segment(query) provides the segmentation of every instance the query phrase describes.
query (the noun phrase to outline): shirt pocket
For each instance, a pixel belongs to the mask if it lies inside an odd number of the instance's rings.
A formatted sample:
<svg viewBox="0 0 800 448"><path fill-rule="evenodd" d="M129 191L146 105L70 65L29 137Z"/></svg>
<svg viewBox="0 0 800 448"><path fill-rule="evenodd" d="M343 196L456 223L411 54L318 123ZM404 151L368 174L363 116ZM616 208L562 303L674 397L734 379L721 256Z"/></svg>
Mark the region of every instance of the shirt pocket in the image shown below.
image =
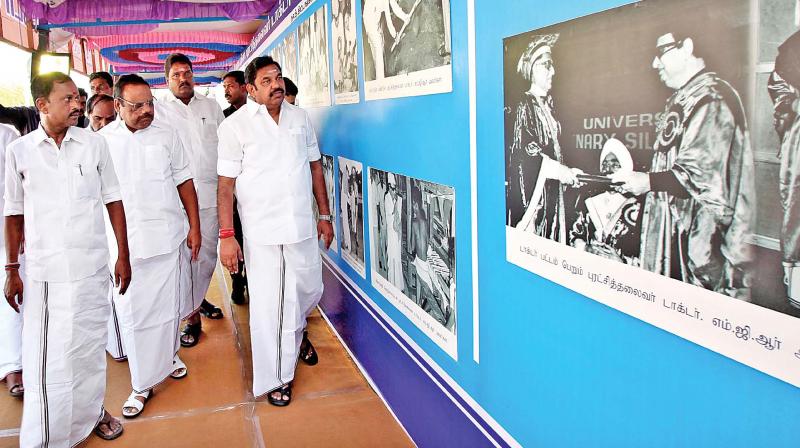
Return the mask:
<svg viewBox="0 0 800 448"><path fill-rule="evenodd" d="M217 129L218 127L216 122L210 119L204 119L201 131L202 133L201 138L202 136L203 141L216 143L218 140Z"/></svg>
<svg viewBox="0 0 800 448"><path fill-rule="evenodd" d="M290 139L293 144L296 153L300 156L306 156L307 152L305 136L305 128L301 126L289 128Z"/></svg>
<svg viewBox="0 0 800 448"><path fill-rule="evenodd" d="M144 148L144 178L150 180L164 180L169 171L170 164L169 159L167 156L166 148L159 145L146 145Z"/></svg>
<svg viewBox="0 0 800 448"><path fill-rule="evenodd" d="M85 164L77 163L72 166L71 171L71 176L73 184L73 199L86 200L98 199L100 196L100 181L99 174L96 168Z"/></svg>

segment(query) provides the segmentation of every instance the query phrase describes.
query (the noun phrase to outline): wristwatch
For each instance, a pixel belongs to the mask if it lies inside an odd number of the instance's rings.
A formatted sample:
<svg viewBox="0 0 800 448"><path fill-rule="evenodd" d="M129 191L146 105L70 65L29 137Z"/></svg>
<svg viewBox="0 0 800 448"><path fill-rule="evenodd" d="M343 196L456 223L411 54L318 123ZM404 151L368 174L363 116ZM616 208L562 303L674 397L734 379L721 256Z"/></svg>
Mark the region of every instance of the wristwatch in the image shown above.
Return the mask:
<svg viewBox="0 0 800 448"><path fill-rule="evenodd" d="M318 216L318 220L332 222L332 218L330 214L324 214L326 215L321 214Z"/></svg>

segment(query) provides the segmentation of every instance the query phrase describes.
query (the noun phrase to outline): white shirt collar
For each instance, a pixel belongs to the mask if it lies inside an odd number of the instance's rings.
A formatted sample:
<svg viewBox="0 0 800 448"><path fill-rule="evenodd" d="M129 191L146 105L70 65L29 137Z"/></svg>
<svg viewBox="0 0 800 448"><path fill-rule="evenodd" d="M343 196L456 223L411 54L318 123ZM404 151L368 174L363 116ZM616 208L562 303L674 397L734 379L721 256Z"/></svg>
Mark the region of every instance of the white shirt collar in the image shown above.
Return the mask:
<svg viewBox="0 0 800 448"><path fill-rule="evenodd" d="M40 123L38 128L32 132L35 143L39 144L51 138L45 131ZM63 140L62 143L67 141L74 140L79 142L83 142L83 138L79 135L79 131L73 131L77 128L74 126L70 126L67 131Z"/></svg>

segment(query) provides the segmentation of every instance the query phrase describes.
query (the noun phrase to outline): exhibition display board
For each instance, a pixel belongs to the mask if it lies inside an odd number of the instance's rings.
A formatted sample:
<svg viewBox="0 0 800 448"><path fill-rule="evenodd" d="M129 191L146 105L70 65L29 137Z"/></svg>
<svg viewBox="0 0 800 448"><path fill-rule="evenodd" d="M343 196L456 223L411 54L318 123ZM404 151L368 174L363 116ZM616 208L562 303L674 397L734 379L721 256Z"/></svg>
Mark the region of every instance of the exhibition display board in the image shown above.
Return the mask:
<svg viewBox="0 0 800 448"><path fill-rule="evenodd" d="M326 252L326 288L347 290L347 300L363 301L377 323L421 366L441 377L441 389L487 438L474 446L794 446L800 406L800 295L794 195L800 172L793 162L800 151L796 35L800 22L794 0L648 0L632 4L608 0L557 2L511 0L507 2L426 0L297 0L283 2L240 59L240 66L259 54L271 54L300 79L299 104L310 112L318 134L336 222L336 244ZM420 408L430 400L393 364L370 371L370 352L351 346L376 382L400 389ZM348 324L332 299L325 299L322 310ZM448 421L428 421L426 430L448 434ZM408 403L387 398L402 423ZM355 327L341 337L356 342L361 330Z"/></svg>

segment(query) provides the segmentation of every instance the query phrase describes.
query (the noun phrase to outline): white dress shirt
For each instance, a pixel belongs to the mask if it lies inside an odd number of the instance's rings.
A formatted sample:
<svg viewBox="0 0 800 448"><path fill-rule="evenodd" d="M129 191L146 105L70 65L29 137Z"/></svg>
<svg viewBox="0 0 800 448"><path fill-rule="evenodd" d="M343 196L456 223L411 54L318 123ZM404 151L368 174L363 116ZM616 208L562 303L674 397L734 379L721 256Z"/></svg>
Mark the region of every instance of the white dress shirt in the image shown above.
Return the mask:
<svg viewBox="0 0 800 448"><path fill-rule="evenodd" d="M0 123L0 191L4 191L5 185L4 179L5 167L5 157L6 149L12 141L19 137L19 135L15 129L9 126ZM2 250L2 254L5 254L5 237L0 236L0 250ZM4 219L0 221L0 235L5 235L4 234ZM0 208L4 208L4 200L0 196Z"/></svg>
<svg viewBox="0 0 800 448"><path fill-rule="evenodd" d="M218 175L236 179L235 190L244 236L255 243L264 245L291 244L316 236L316 228L312 208L313 193L309 162L319 160L321 156L313 128L306 112L286 102L282 106L278 124L268 114L264 106L248 100L247 104L228 117L219 128L219 152Z"/></svg>
<svg viewBox="0 0 800 448"><path fill-rule="evenodd" d="M86 129L69 127L60 149L41 126L34 131L12 142L6 151L4 216L25 215L24 223L27 274L32 280L58 282L74 281L89 277L108 264L109 255L103 216L103 205L121 200L120 188L105 139Z"/></svg>
<svg viewBox="0 0 800 448"><path fill-rule="evenodd" d="M147 128L132 133L120 118L98 131L107 141L119 180L122 197L125 207L130 253L132 258L142 259L173 252L185 240L188 230L188 222L176 187L192 178L188 159L176 130L154 123Z"/></svg>
<svg viewBox="0 0 800 448"><path fill-rule="evenodd" d="M155 121L165 124L177 130L185 149L189 156L200 209L216 208L217 174L216 170L218 142L217 131L219 125L225 118L221 108L216 101L197 93L193 96L188 105L183 103L171 93L167 93L163 101L156 102Z"/></svg>

